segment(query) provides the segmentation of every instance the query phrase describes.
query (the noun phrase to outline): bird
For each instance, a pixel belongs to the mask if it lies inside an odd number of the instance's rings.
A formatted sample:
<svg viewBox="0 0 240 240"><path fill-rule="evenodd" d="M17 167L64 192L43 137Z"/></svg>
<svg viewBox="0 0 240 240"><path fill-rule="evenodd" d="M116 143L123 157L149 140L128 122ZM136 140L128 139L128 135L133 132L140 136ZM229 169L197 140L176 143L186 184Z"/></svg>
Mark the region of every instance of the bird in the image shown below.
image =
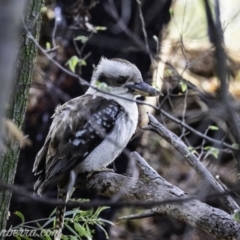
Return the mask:
<svg viewBox="0 0 240 240"><path fill-rule="evenodd" d="M34 190L39 196L43 196L55 186L58 186L58 200L67 202L72 192L78 174L95 172L105 168L116 159L126 146L136 130L138 122L138 109L135 99L140 96L159 96L161 92L144 82L141 74L138 68L133 64L126 60L118 58L109 59L102 57L99 63L93 72L89 88L84 95L75 98L56 108L51 126L43 146L36 156L33 168L33 173L39 177L34 186ZM63 228L64 220L65 206L57 206L55 230L59 233L55 239L60 239L61 233Z"/></svg>

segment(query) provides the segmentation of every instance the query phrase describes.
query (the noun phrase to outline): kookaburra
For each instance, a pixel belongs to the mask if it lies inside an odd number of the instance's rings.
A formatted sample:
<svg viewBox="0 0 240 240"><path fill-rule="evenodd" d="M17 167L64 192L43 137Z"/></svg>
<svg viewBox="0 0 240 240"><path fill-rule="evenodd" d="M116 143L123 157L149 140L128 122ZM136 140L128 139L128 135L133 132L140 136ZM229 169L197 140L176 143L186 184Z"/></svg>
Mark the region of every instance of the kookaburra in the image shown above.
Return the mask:
<svg viewBox="0 0 240 240"><path fill-rule="evenodd" d="M34 186L34 190L41 196L55 186L58 185L58 194L60 199L67 201L72 191L76 178L79 173L88 173L98 171L113 162L118 155L123 151L136 129L138 121L138 109L135 100L137 96L157 96L161 93L143 81L140 71L136 66L125 60L121 59L111 59L101 58L100 62L93 72L90 87L84 95L71 100L56 109L50 129L43 146L38 153L34 164L33 171L39 177ZM56 228L61 230L63 222L63 216L65 209L58 207L56 219Z"/></svg>

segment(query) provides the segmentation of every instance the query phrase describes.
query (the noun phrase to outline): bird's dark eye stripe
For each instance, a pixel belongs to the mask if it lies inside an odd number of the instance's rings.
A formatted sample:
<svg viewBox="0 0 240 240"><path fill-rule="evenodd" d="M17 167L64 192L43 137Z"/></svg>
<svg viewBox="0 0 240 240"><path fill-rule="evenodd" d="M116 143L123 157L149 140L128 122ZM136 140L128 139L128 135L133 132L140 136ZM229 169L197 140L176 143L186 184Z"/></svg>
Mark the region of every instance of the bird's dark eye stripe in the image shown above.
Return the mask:
<svg viewBox="0 0 240 240"><path fill-rule="evenodd" d="M107 79L105 75L103 74L101 74L98 79L99 82L106 82L107 84Z"/></svg>
<svg viewBox="0 0 240 240"><path fill-rule="evenodd" d="M125 76L119 76L117 80L117 83L120 84L126 83L125 82L129 79Z"/></svg>
<svg viewBox="0 0 240 240"><path fill-rule="evenodd" d="M119 76L118 79L117 77L115 82L113 82L113 80L108 78L108 77L103 74L102 74L98 77L98 81L102 83L104 82L105 83L109 86L114 86L118 85L118 86L123 84L127 82L129 78L126 76Z"/></svg>

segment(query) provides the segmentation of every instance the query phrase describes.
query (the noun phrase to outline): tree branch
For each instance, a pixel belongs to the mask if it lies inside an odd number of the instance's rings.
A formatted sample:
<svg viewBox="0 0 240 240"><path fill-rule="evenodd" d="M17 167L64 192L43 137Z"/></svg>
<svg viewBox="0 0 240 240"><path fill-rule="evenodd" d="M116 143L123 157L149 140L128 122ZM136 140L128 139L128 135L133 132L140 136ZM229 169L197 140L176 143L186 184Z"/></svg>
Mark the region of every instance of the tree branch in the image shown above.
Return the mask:
<svg viewBox="0 0 240 240"><path fill-rule="evenodd" d="M127 187L127 191L122 194L121 200L127 201L131 201L150 203L156 201L174 200L172 202L168 202L145 212L141 214L124 217L121 219L132 219L160 215L160 216L165 215L178 220L182 221L200 229L214 236L218 239L238 239L238 233L240 230L240 224L232 219L231 215L228 214L222 210L210 206L195 199L189 200L189 196L180 189L169 183L164 179L152 168L146 162L138 153L134 152L133 151L132 156L136 161L140 169L140 175L133 186L128 186L131 178L129 177L117 174L105 172L95 174L88 179L78 178L78 186L101 195L109 197L114 197L121 190Z"/></svg>
<svg viewBox="0 0 240 240"><path fill-rule="evenodd" d="M22 29L21 22L23 15L25 16L25 21L29 30L37 40L39 35L41 22L41 9L43 5L43 0L39 1L34 0L20 1L9 0L7 1L0 1L0 30L1 34L0 41L0 71L1 75L0 108L0 116L2 118L3 108L8 107L8 112L7 117L15 123L20 130L23 124L28 97L29 89L31 81L35 59L37 54L37 49L34 43L26 38L26 32ZM9 185L13 184L18 161L19 149L19 143L15 141L14 144L6 143L6 149L0 149L0 181ZM8 214L8 210L11 196L11 192L0 192L0 229L5 229ZM0 133L2 134L1 130L2 126L2 121L0 121ZM15 80L13 87L9 84ZM25 6L27 8L25 15L24 12ZM8 99L11 99L9 103Z"/></svg>
<svg viewBox="0 0 240 240"><path fill-rule="evenodd" d="M231 215L222 210L210 206L200 201L189 196L180 189L163 179L137 152L131 153L132 157L136 161L139 168L139 178L132 179L132 177L125 176L118 174L106 172L94 173L89 179L81 176L78 177L76 186L97 194L113 198L121 191L121 196L120 200L107 202L91 202L85 203L73 202L69 202L65 205L72 207L79 207L86 208L103 205L116 206L133 206L153 208L140 214L120 218L123 219L131 219L142 218L152 216L162 216L164 215L184 222L192 226L200 229L214 236L218 239L239 239L238 237L240 229L240 224L232 219ZM45 203L50 205L65 204L64 202L60 203L54 199L41 198L33 195L25 190L15 186L5 186L0 183L0 188L7 190L8 189L17 193L25 198L29 201L35 201Z"/></svg>
<svg viewBox="0 0 240 240"><path fill-rule="evenodd" d="M181 154L191 167L195 169L195 170L204 181L209 185L205 188L207 188L211 187L213 189L218 193L223 193L225 192L223 188L197 158L195 155L190 152L188 148L179 137L167 129L160 123L150 114L148 114L149 116L149 122L147 127L144 127L145 130L150 130L155 132L165 139L168 142ZM238 209L239 207L233 199L229 196L224 196L220 198L221 202L225 205L230 212L233 213L235 209Z"/></svg>

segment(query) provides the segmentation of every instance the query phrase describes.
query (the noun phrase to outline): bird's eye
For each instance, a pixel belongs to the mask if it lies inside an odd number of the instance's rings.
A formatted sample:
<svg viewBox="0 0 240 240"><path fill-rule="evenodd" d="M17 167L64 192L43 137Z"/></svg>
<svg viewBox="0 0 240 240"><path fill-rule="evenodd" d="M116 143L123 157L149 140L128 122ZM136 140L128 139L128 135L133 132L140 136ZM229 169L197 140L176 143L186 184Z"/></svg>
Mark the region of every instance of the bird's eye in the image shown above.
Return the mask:
<svg viewBox="0 0 240 240"><path fill-rule="evenodd" d="M117 83L120 84L124 84L127 80L128 78L124 76L119 76L117 80Z"/></svg>

